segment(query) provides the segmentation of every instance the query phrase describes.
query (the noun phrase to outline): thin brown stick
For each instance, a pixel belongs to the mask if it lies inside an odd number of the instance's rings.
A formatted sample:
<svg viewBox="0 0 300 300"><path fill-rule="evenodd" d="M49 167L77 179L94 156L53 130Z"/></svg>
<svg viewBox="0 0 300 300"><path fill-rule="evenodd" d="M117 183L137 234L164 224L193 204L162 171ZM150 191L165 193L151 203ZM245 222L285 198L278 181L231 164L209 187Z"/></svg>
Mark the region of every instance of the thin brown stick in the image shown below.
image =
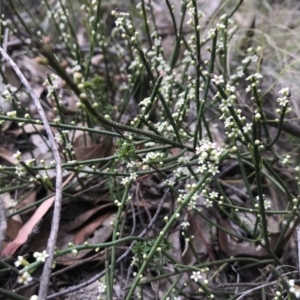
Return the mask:
<svg viewBox="0 0 300 300"><path fill-rule="evenodd" d="M5 237L7 225L6 216L5 208L2 202L2 198L0 196L0 252L1 252L3 244Z"/></svg>
<svg viewBox="0 0 300 300"><path fill-rule="evenodd" d="M297 239L298 255L298 269L299 267L298 271L300 275L300 227L297 227Z"/></svg>
<svg viewBox="0 0 300 300"><path fill-rule="evenodd" d="M0 46L0 52L3 57L11 66L20 80L33 101L36 107L46 131L52 150L53 155L56 165L56 181L55 196L54 209L51 230L47 245L47 253L49 256L45 263L41 279L40 287L38 296L39 300L45 300L47 296L49 282L51 273L55 247L58 233L61 210L62 188L62 174L61 159L59 153L59 149L46 116L44 111L38 98L29 83L26 79L23 74L15 63L7 53Z"/></svg>

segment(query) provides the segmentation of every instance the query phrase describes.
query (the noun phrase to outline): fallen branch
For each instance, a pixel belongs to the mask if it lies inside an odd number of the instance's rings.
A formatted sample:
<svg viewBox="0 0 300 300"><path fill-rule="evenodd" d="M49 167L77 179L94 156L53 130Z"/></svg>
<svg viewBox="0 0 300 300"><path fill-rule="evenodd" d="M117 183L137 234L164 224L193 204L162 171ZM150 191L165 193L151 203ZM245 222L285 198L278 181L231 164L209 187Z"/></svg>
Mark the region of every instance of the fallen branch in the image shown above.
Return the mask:
<svg viewBox="0 0 300 300"><path fill-rule="evenodd" d="M39 295L38 296L39 300L45 300L47 296L49 282L52 269L52 264L54 256L54 252L58 233L61 210L62 188L62 173L61 160L57 143L56 142L50 126L40 102L38 98L27 80L16 64L6 52L3 48L0 47L0 52L2 56L11 66L22 83L35 105L39 114L46 131L52 150L53 155L56 165L56 183L55 192L54 209L51 230L47 245L47 253L49 256L45 263L40 283Z"/></svg>

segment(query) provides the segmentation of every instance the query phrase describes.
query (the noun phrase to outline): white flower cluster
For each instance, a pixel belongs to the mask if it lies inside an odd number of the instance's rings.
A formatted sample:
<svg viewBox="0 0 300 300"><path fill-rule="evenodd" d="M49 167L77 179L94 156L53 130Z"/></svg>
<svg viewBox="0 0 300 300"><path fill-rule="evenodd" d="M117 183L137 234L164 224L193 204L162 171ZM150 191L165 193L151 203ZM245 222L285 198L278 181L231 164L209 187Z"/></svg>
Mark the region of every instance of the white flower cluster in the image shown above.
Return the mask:
<svg viewBox="0 0 300 300"><path fill-rule="evenodd" d="M232 107L236 100L236 96L233 94L231 94L235 92L235 87L227 83L226 88L226 94L228 95L226 99L222 98L220 108L223 114L220 116L220 120L224 121L225 131L226 135L230 138L238 138L238 137L244 140L244 138L243 134L250 133L252 130L252 124L250 123L245 123L246 119L246 117L242 115L242 110L240 109L234 109L235 113L237 117L244 126L243 125L242 132L229 110L229 107ZM220 97L220 94L218 94L214 97Z"/></svg>
<svg viewBox="0 0 300 300"><path fill-rule="evenodd" d="M164 156L164 154L160 152L148 152L145 157L144 159L143 157L143 163L147 164L152 163L157 163L161 162L161 160Z"/></svg>
<svg viewBox="0 0 300 300"><path fill-rule="evenodd" d="M16 169L15 172L20 178L21 176L26 174L26 170L25 169L19 162L22 158L21 155L23 154L19 151L18 151L12 155L12 158L17 160L18 161L16 165ZM24 163L27 163L25 164L29 166L34 163L32 162L34 161L29 160Z"/></svg>
<svg viewBox="0 0 300 300"><path fill-rule="evenodd" d="M280 106L284 108L288 107L291 94L290 95L290 91L288 87L284 88L282 88L278 93L282 95L283 96L276 99L276 100L279 105ZM289 107L286 111L286 113L290 112L291 110ZM282 111L279 109L277 111L279 113Z"/></svg>
<svg viewBox="0 0 300 300"><path fill-rule="evenodd" d="M73 41L72 34L70 30L69 21L70 12L67 8L63 7L61 2L59 0L48 12L49 17L56 21L58 25L60 30L60 34L59 36L64 44L67 45L74 45L74 49L71 49L72 53L73 56L76 57L75 45Z"/></svg>
<svg viewBox="0 0 300 300"><path fill-rule="evenodd" d="M188 168L186 167L179 167L175 169L174 168L173 173L177 176L175 177L179 178L183 176L189 176L190 174L190 172Z"/></svg>
<svg viewBox="0 0 300 300"><path fill-rule="evenodd" d="M282 161L283 166L284 165L287 165L291 163L290 158L291 160L291 157L288 153Z"/></svg>
<svg viewBox="0 0 300 300"><path fill-rule="evenodd" d="M289 280L288 282L290 286L289 292L292 294L294 294L294 295L298 300L300 297L300 287L297 285L295 285L295 280L293 279Z"/></svg>
<svg viewBox="0 0 300 300"><path fill-rule="evenodd" d="M1 14L0 17L0 25L1 23L3 27L6 27L10 22L10 21L5 19L5 15L3 14Z"/></svg>
<svg viewBox="0 0 300 300"><path fill-rule="evenodd" d="M151 57L151 65L159 72L170 73L171 69L169 63L164 59L163 54L163 49L161 43L161 38L159 37L158 36L156 32L152 33L152 35L154 39L154 42L152 47L150 51L148 51L147 55L150 59Z"/></svg>
<svg viewBox="0 0 300 300"><path fill-rule="evenodd" d="M254 73L256 74L253 74L247 77L246 80L250 82L250 86L249 84L247 88L246 87L246 92L248 92L252 91L257 88L258 84L259 86L260 79L264 78L263 77L262 74L258 73Z"/></svg>
<svg viewBox="0 0 300 300"><path fill-rule="evenodd" d="M45 262L46 258L50 257L49 256L46 252L46 251L45 249L42 253L38 252L34 252L33 256L36 258L36 261Z"/></svg>
<svg viewBox="0 0 300 300"><path fill-rule="evenodd" d="M196 209L197 200L198 200L200 196L200 192L195 192L190 200L188 204L188 208L191 209L189 210ZM179 192L178 196L177 201L179 204L183 201L187 194L189 189L194 187L192 186L194 185L187 185L187 190L181 190L177 191ZM185 227L189 226L186 224L188 223L183 223L182 227L183 226L186 225Z"/></svg>
<svg viewBox="0 0 300 300"><path fill-rule="evenodd" d="M194 6L193 1L188 1L187 5L188 11L187 13L190 17L188 21L187 22L188 25L193 26L195 25L194 18L196 15L196 11ZM204 16L205 17L204 13L202 11L198 11L197 14L197 18L200 19ZM198 27L197 29L199 29Z"/></svg>
<svg viewBox="0 0 300 300"><path fill-rule="evenodd" d="M132 172L129 177L126 177L122 178L121 183L121 184L125 186L129 185L132 181L135 181L137 177L137 173L136 172Z"/></svg>
<svg viewBox="0 0 300 300"><path fill-rule="evenodd" d="M4 100L4 102L12 102L14 93L17 91L17 88L12 86L9 84L7 85L6 85L2 93L2 96Z"/></svg>
<svg viewBox="0 0 300 300"><path fill-rule="evenodd" d="M263 193L262 197L264 201L264 207L266 210L271 208L271 202L270 200L266 200L266 197ZM256 208L259 208L259 204L257 202L255 205ZM256 201L259 201L259 196L256 196Z"/></svg>
<svg viewBox="0 0 300 300"><path fill-rule="evenodd" d="M22 270L20 271L20 275L18 279L18 283L28 284L29 282L33 280L29 272L24 270ZM14 264L17 268L21 266L26 267L27 267L30 265L28 261L22 256L18 256L18 257ZM49 256L46 252L45 249L42 253L36 252L35 252L33 256L36 258L36 261L45 262L46 258ZM32 299L38 299L36 298L29 298Z"/></svg>
<svg viewBox="0 0 300 300"><path fill-rule="evenodd" d="M205 200L204 205L208 208L213 206L213 201L216 201L219 196L218 192L213 191L209 193L208 194L207 190L204 190L202 191L204 198L205 196Z"/></svg>
<svg viewBox="0 0 300 300"><path fill-rule="evenodd" d="M129 13L118 11L118 12L114 10L110 13L116 18L115 24L116 26L113 31L112 34L113 35L120 30L122 38L126 40L128 42L135 43L137 40L139 33L135 30L129 17Z"/></svg>
<svg viewBox="0 0 300 300"><path fill-rule="evenodd" d="M52 96L54 93L58 88L58 86L53 82L59 77L55 74L51 74L50 77L50 79L47 78L42 85L46 87L48 91L47 96L48 97Z"/></svg>
<svg viewBox="0 0 300 300"><path fill-rule="evenodd" d="M163 122L158 122L154 125L157 130L162 134L169 133L174 133L174 131L172 125L168 124L170 123L166 121L161 121Z"/></svg>
<svg viewBox="0 0 300 300"><path fill-rule="evenodd" d="M106 290L106 286L103 282L99 281L98 291L99 293L99 297L98 295L97 300L100 299L98 300L102 299L102 297L104 294Z"/></svg>
<svg viewBox="0 0 300 300"><path fill-rule="evenodd" d="M223 151L224 150L216 145L218 144L209 141L207 140L202 140L200 144L196 149L196 153L198 156L198 161L199 165L198 170L197 168L198 173L202 173L207 172L211 174L211 175L215 175L220 172L218 170L218 165L222 155Z"/></svg>
<svg viewBox="0 0 300 300"><path fill-rule="evenodd" d="M236 72L234 73L230 76L230 80L232 80L233 81L243 77L245 75L244 71L252 62L255 63L258 61L259 57L259 55L261 55L262 48L259 46L255 49L254 49L251 47L247 49L247 54L249 55L245 57L242 61L243 66L239 66L236 68ZM250 90L250 87L247 89Z"/></svg>

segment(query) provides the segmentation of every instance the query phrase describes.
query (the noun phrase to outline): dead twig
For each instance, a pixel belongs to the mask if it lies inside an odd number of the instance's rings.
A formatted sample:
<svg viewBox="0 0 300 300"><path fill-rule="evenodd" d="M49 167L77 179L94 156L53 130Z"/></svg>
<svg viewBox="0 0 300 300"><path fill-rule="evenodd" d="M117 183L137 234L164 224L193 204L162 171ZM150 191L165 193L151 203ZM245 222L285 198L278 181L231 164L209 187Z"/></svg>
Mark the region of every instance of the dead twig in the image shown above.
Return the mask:
<svg viewBox="0 0 300 300"><path fill-rule="evenodd" d="M300 227L297 227L297 239L298 255L298 272L300 272Z"/></svg>
<svg viewBox="0 0 300 300"><path fill-rule="evenodd" d="M0 251L2 250L3 242L5 238L6 230L7 226L6 215L5 208L2 202L2 198L0 196Z"/></svg>
<svg viewBox="0 0 300 300"><path fill-rule="evenodd" d="M49 282L52 269L52 264L54 256L54 252L58 233L61 210L62 188L62 173L61 160L57 143L56 142L50 126L44 111L38 98L27 80L23 74L15 63L2 47L0 47L0 52L2 56L11 66L20 80L33 101L36 107L46 131L52 150L53 155L56 165L56 180L55 195L54 210L52 222L51 230L47 245L47 252L49 256L45 263L42 275L41 280L38 298L41 300L45 300L47 296Z"/></svg>

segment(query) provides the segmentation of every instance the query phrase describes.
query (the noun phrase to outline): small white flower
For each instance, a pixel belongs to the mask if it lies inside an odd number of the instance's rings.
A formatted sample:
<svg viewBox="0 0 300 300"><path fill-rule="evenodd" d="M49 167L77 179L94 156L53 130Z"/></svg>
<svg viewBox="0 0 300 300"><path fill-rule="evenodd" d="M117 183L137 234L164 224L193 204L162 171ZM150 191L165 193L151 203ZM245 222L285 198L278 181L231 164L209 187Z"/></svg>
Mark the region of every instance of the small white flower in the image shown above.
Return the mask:
<svg viewBox="0 0 300 300"><path fill-rule="evenodd" d="M249 123L245 124L245 126L243 128L244 133L248 133L252 131L252 124L250 123Z"/></svg>
<svg viewBox="0 0 300 300"><path fill-rule="evenodd" d="M287 106L289 102L288 98L286 96L282 98L277 98L276 101L278 102L279 106Z"/></svg>
<svg viewBox="0 0 300 300"><path fill-rule="evenodd" d="M21 160L21 153L22 152L18 151L12 155L12 158L19 160Z"/></svg>
<svg viewBox="0 0 300 300"><path fill-rule="evenodd" d="M186 156L182 156L178 158L177 161L179 163L185 164L189 162L190 161L190 157Z"/></svg>
<svg viewBox="0 0 300 300"><path fill-rule="evenodd" d="M10 111L12 112L7 112L7 116L10 118L15 118L17 114L17 112L15 111Z"/></svg>
<svg viewBox="0 0 300 300"><path fill-rule="evenodd" d="M139 259L134 256L133 255L132 261L130 265L133 266L138 266Z"/></svg>
<svg viewBox="0 0 300 300"><path fill-rule="evenodd" d="M132 180L136 180L137 176L137 174L138 173L135 172L131 173L129 178Z"/></svg>
<svg viewBox="0 0 300 300"><path fill-rule="evenodd" d="M14 262L16 263L14 263L16 267L18 267L22 265L22 266L26 266L27 265L27 261L22 257L24 256L18 256L17 261Z"/></svg>
<svg viewBox="0 0 300 300"><path fill-rule="evenodd" d="M295 295L296 298L300 298L300 287L297 285L295 285L295 281L292 279L288 281L288 282L290 286L289 292Z"/></svg>
<svg viewBox="0 0 300 300"><path fill-rule="evenodd" d="M200 271L194 272L196 271L193 271L193 275L191 276L191 280L192 279L196 282L198 282L202 277Z"/></svg>
<svg viewBox="0 0 300 300"><path fill-rule="evenodd" d="M271 201L267 200L266 201L265 199L264 204L265 209L270 209L271 207Z"/></svg>
<svg viewBox="0 0 300 300"><path fill-rule="evenodd" d="M277 93L284 95L285 97L289 97L290 95L290 91L288 87L284 88L283 88Z"/></svg>
<svg viewBox="0 0 300 300"><path fill-rule="evenodd" d="M165 186L174 186L175 185L175 181L171 179L166 179L168 180L164 180L166 181L162 184Z"/></svg>
<svg viewBox="0 0 300 300"><path fill-rule="evenodd" d="M15 172L19 177L25 174L26 174L26 173L23 167L19 166L17 166Z"/></svg>
<svg viewBox="0 0 300 300"><path fill-rule="evenodd" d="M204 165L200 165L197 169L197 173L203 174L207 169L206 165L202 164Z"/></svg>
<svg viewBox="0 0 300 300"><path fill-rule="evenodd" d="M221 75L219 76L214 74L213 77L212 81L217 85L219 85L223 83L224 83L223 75Z"/></svg>
<svg viewBox="0 0 300 300"><path fill-rule="evenodd" d="M124 177L123 179L122 177L121 184L125 186L129 183L130 180L129 177Z"/></svg>
<svg viewBox="0 0 300 300"><path fill-rule="evenodd" d="M30 167L32 167L35 160L36 159L29 159L25 161L25 164Z"/></svg>
<svg viewBox="0 0 300 300"><path fill-rule="evenodd" d="M71 143L67 143L66 145L66 149L71 150L73 149L73 145Z"/></svg>
<svg viewBox="0 0 300 300"><path fill-rule="evenodd" d="M185 229L189 226L190 226L190 223L185 221L186 222L182 222L181 225L182 228Z"/></svg>
<svg viewBox="0 0 300 300"><path fill-rule="evenodd" d="M57 132L55 135L55 139L57 143L62 143L63 141L63 139L60 133Z"/></svg>
<svg viewBox="0 0 300 300"><path fill-rule="evenodd" d="M30 300L38 300L38 296L36 295L34 295L30 297Z"/></svg>
<svg viewBox="0 0 300 300"><path fill-rule="evenodd" d="M98 286L99 290L99 294L103 294L104 293L106 289L106 285L101 282L99 282L99 288Z"/></svg>
<svg viewBox="0 0 300 300"><path fill-rule="evenodd" d="M295 280L294 279L290 279L288 282L290 287L291 287L291 288L295 286Z"/></svg>
<svg viewBox="0 0 300 300"><path fill-rule="evenodd" d="M27 284L31 281L32 281L32 278L28 272L24 272L23 274L19 276L18 281L18 283L22 283L26 285Z"/></svg>
<svg viewBox="0 0 300 300"><path fill-rule="evenodd" d="M195 201L191 201L188 203L189 209L196 209L196 202Z"/></svg>
<svg viewBox="0 0 300 300"><path fill-rule="evenodd" d="M36 252L35 251L33 255L36 259L36 261L38 261L45 262L46 258L50 256L46 253L46 251L45 249L42 253Z"/></svg>
<svg viewBox="0 0 300 300"><path fill-rule="evenodd" d="M212 200L206 199L204 203L204 205L208 208L213 206L213 202L211 201Z"/></svg>
<svg viewBox="0 0 300 300"><path fill-rule="evenodd" d="M218 167L216 165L209 163L208 166L208 172L210 172L213 176L217 174L218 173L219 173Z"/></svg>

